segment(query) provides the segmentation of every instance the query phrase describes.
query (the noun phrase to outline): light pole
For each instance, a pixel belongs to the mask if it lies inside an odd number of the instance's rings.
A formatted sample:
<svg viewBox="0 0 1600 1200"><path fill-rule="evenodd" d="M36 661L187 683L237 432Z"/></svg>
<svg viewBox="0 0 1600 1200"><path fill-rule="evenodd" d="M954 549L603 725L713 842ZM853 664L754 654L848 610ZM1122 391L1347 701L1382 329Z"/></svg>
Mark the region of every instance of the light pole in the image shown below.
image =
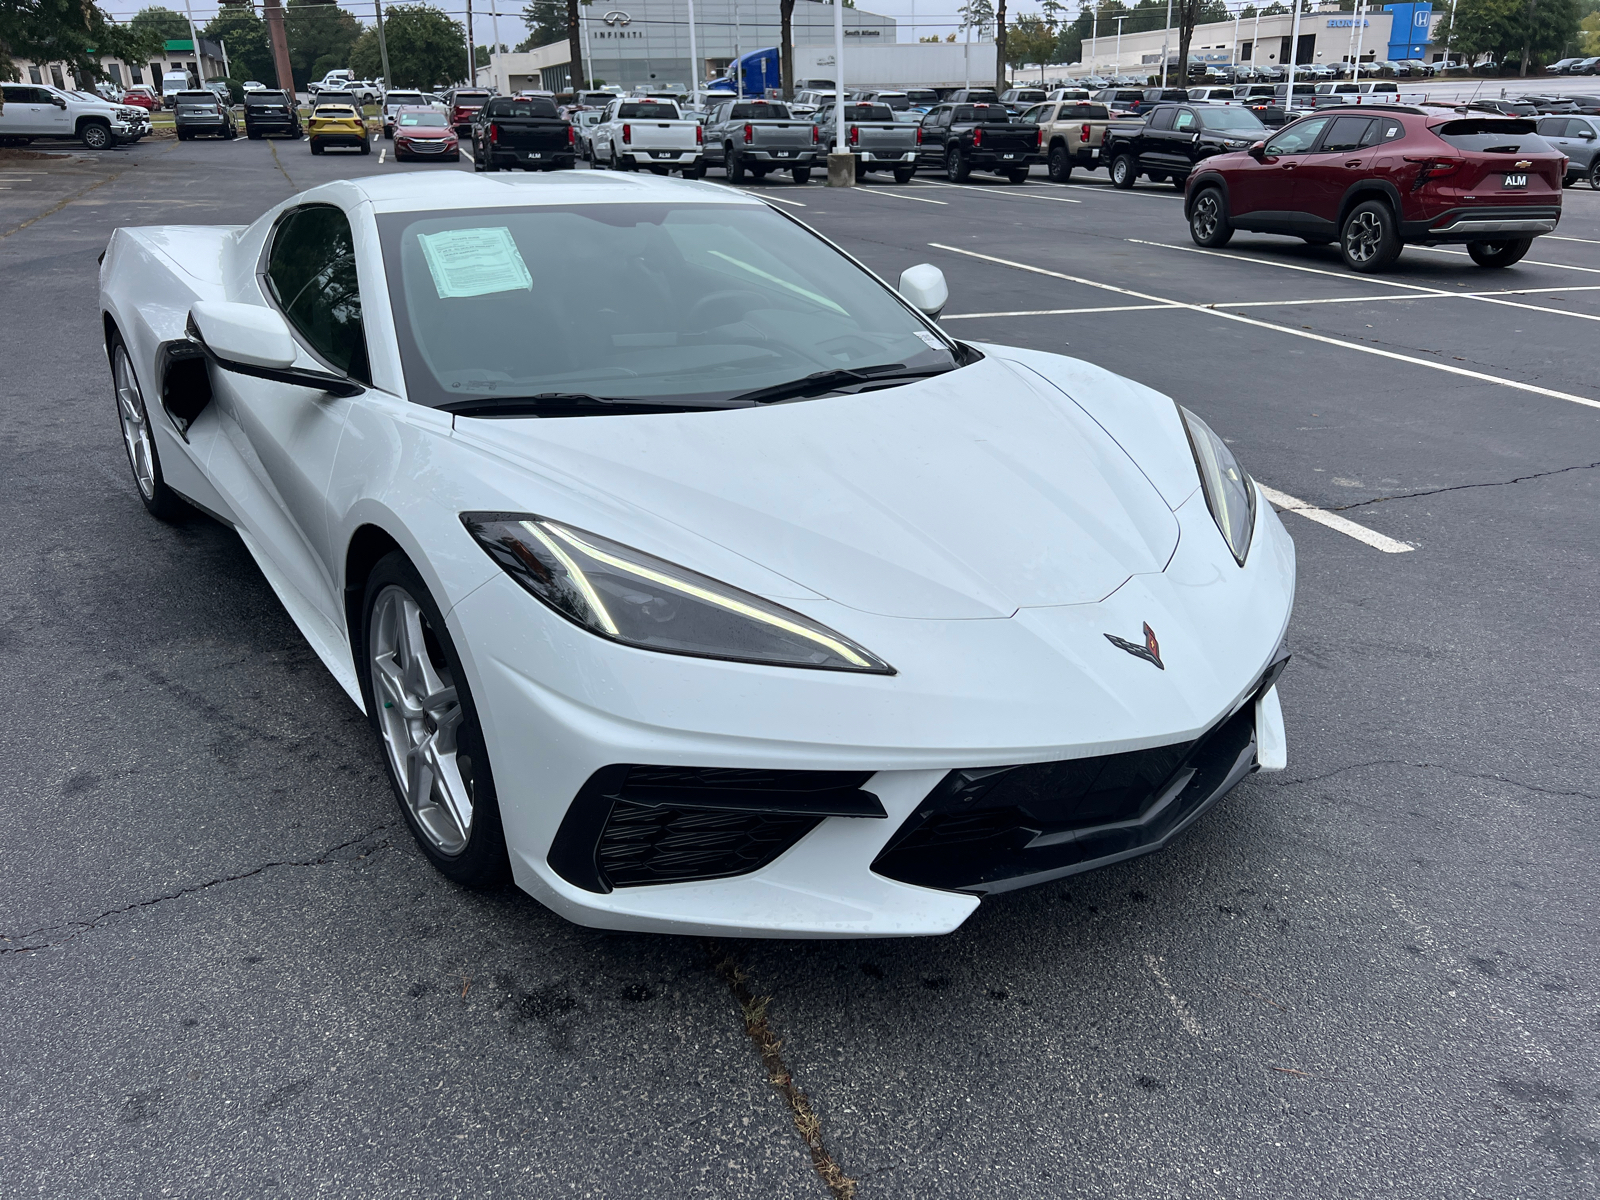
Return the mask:
<svg viewBox="0 0 1600 1200"><path fill-rule="evenodd" d="M1166 88L1168 81L1169 44L1170 37L1172 0L1167 0L1166 13L1166 26L1164 33L1162 52L1162 87Z"/></svg>
<svg viewBox="0 0 1600 1200"><path fill-rule="evenodd" d="M1098 3L1091 11L1091 74L1098 74L1097 48L1097 25Z"/></svg>
<svg viewBox="0 0 1600 1200"><path fill-rule="evenodd" d="M1364 35L1365 21L1363 14L1367 7L1364 3L1357 2L1355 20L1357 21L1356 32L1357 30L1354 69L1353 77L1359 84L1360 76L1360 65Z"/></svg>
<svg viewBox="0 0 1600 1200"><path fill-rule="evenodd" d="M1252 73L1254 73L1254 67L1253 65L1256 60L1255 56L1259 53L1259 30L1261 15L1261 5L1257 4L1253 36L1252 53Z"/></svg>
<svg viewBox="0 0 1600 1200"><path fill-rule="evenodd" d="M690 100L691 106L698 106L698 90L700 69L698 61L695 26L694 0L688 0L688 22L690 61L691 70L690 75Z"/></svg>
<svg viewBox="0 0 1600 1200"><path fill-rule="evenodd" d="M500 52L500 42L498 28L498 17L496 0L490 0L491 8L493 44L490 49L491 59L491 87L495 86L494 71L492 62L493 56ZM476 76L473 81L476 82Z"/></svg>
<svg viewBox="0 0 1600 1200"><path fill-rule="evenodd" d="M472 12L472 0L466 0L466 39L468 63L468 87L476 87L476 70Z"/></svg>
<svg viewBox="0 0 1600 1200"><path fill-rule="evenodd" d="M834 0L835 65L835 101L834 105L835 145L828 157L828 170L827 187L849 187L855 184L855 159L847 150L845 99L843 0Z"/></svg>
<svg viewBox="0 0 1600 1200"><path fill-rule="evenodd" d="M1291 42L1284 109L1286 113L1293 108L1295 72L1298 54L1298 41L1302 0L1292 0L1294 7L1294 14L1291 29Z"/></svg>
<svg viewBox="0 0 1600 1200"><path fill-rule="evenodd" d="M1126 18L1125 15L1116 17L1118 27L1117 32L1115 61L1114 72L1120 73L1120 47L1122 35L1123 22Z"/></svg>
<svg viewBox="0 0 1600 1200"><path fill-rule="evenodd" d="M376 26L379 44L385 94L389 89L391 85L389 59L387 51L381 0L375 0Z"/></svg>
<svg viewBox="0 0 1600 1200"><path fill-rule="evenodd" d="M1239 36L1239 24L1241 8L1235 8L1234 21L1235 26L1234 39L1230 56L1230 64L1233 68L1237 79Z"/></svg>

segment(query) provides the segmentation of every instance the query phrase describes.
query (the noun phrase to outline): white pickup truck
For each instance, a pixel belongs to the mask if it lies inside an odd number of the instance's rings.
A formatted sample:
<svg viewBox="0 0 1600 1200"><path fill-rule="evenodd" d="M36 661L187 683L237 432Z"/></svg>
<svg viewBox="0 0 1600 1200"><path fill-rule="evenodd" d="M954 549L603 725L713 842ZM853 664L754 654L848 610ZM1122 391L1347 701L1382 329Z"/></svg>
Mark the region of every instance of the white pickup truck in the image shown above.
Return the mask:
<svg viewBox="0 0 1600 1200"><path fill-rule="evenodd" d="M676 103L670 99L646 97L624 97L611 102L590 135L594 166L629 171L645 168L662 175L679 169L685 178L698 179L705 173L703 128L698 121L683 118Z"/></svg>
<svg viewBox="0 0 1600 1200"><path fill-rule="evenodd" d="M139 108L111 103L85 93L65 92L48 86L6 83L0 91L0 145L25 145L37 138L78 140L90 150L109 149L122 142L135 141L147 131L147 119Z"/></svg>

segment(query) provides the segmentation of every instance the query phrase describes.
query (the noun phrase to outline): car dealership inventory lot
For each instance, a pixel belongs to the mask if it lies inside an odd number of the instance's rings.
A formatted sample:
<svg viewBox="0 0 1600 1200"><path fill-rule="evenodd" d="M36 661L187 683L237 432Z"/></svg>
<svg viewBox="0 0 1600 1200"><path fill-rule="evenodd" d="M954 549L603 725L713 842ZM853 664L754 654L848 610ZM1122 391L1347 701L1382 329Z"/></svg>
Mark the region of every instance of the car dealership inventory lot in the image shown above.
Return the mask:
<svg viewBox="0 0 1600 1200"><path fill-rule="evenodd" d="M1454 249L1407 249L1387 276L1352 277L1333 250L1242 233L1219 255L1193 247L1170 187L1113 192L1101 171L1066 187L985 177L839 190L774 181L754 187L891 279L917 261L939 264L952 288L943 328L958 336L1073 354L1177 396L1221 432L1262 485L1391 544L1286 512L1301 572L1284 693L1291 768L1247 781L1164 854L987 903L952 936L904 942L707 944L579 930L513 893L479 898L440 881L405 834L365 724L301 640L234 536L206 520L166 529L140 510L118 440L94 306L94 261L116 224L247 223L280 199L328 178L454 166L310 156L303 142L141 143L96 166L0 162L0 271L13 297L0 371L6 406L1 647L14 766L5 783L10 835L0 850L0 967L12 1033L0 1118L18 1194L249 1194L278 1189L379 1193L825 1195L715 963L730 952L767 1008L785 1062L822 1119L824 1143L862 1195L1593 1195L1596 1165L1595 760L1592 606L1600 409L1592 336L1600 309L1600 194L1569 189L1561 227L1511 270L1484 273Z"/></svg>

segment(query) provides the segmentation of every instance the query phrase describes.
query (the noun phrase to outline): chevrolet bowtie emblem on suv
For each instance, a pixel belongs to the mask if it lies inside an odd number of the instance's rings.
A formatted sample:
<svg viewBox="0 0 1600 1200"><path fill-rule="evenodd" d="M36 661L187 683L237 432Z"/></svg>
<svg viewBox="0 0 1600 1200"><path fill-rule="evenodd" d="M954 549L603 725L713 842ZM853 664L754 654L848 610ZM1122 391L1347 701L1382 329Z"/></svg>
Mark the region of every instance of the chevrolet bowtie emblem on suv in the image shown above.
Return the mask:
<svg viewBox="0 0 1600 1200"><path fill-rule="evenodd" d="M1142 645L1111 634L1104 635L1113 645L1136 657L1151 663L1164 671L1164 665L1160 656L1159 644L1155 634L1147 622L1143 626L1144 641Z"/></svg>
<svg viewBox="0 0 1600 1200"><path fill-rule="evenodd" d="M603 15L603 22L609 26L626 26L631 24L631 14L620 10L610 10Z"/></svg>

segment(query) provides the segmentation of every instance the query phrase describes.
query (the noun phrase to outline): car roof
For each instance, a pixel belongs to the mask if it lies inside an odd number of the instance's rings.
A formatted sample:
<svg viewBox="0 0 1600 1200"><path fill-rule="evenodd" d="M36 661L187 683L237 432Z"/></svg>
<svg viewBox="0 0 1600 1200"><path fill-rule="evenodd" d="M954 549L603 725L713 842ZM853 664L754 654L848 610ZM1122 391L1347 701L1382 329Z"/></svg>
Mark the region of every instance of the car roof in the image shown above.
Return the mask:
<svg viewBox="0 0 1600 1200"><path fill-rule="evenodd" d="M683 202L687 203L767 206L760 198L715 185L633 173L587 172L558 172L527 177L503 177L454 172L409 172L331 182L302 195L297 202L307 202L320 195L354 206L366 201L376 213L450 211L545 205Z"/></svg>

